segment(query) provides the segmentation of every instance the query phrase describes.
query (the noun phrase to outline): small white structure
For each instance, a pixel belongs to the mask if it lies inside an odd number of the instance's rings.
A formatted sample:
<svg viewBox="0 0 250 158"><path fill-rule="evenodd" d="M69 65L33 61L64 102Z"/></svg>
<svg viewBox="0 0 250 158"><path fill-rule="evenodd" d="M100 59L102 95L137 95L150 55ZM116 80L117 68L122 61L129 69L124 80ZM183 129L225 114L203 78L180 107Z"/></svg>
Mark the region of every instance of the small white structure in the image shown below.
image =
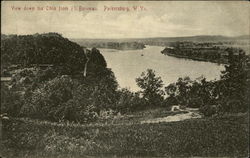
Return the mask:
<svg viewBox="0 0 250 158"><path fill-rule="evenodd" d="M12 78L10 77L1 77L1 82L10 82Z"/></svg>
<svg viewBox="0 0 250 158"><path fill-rule="evenodd" d="M180 110L180 106L178 105L174 105L171 107L171 111L175 111Z"/></svg>
<svg viewBox="0 0 250 158"><path fill-rule="evenodd" d="M203 117L199 114L198 107L197 109L195 108L185 108L185 110L181 109L179 105L176 105L172 106L172 107L171 111L175 111L177 110L185 112L186 113L181 113L177 114L164 117L151 119L145 121L141 121L141 124L148 123L152 123L169 122L174 122L186 120L191 119L196 119L201 118Z"/></svg>

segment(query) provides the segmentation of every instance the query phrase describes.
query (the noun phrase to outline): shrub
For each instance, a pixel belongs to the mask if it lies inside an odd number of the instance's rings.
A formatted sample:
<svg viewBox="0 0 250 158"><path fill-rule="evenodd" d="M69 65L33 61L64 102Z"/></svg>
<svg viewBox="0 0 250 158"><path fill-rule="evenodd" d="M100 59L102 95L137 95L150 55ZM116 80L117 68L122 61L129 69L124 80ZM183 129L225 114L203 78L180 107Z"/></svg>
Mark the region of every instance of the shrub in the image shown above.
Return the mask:
<svg viewBox="0 0 250 158"><path fill-rule="evenodd" d="M91 95L88 90L88 88L83 89L81 85L79 88L79 84L77 81L73 80L68 76L61 76L54 79L45 83L40 87L38 88L32 93L30 98L26 100L26 104L22 107L21 112L24 116L55 121L66 120L70 121L83 122L87 122L96 118L96 113L94 112L95 108L91 103L90 98L91 100Z"/></svg>
<svg viewBox="0 0 250 158"><path fill-rule="evenodd" d="M142 110L148 107L148 102L144 99L146 98L141 98L139 93L135 93L131 92L127 89L123 89L119 91L118 90L119 96L119 98L116 107L117 111L124 113L138 111L138 110Z"/></svg>
<svg viewBox="0 0 250 158"><path fill-rule="evenodd" d="M100 119L113 119L116 113L114 110L110 109L111 110L101 110L99 116Z"/></svg>
<svg viewBox="0 0 250 158"><path fill-rule="evenodd" d="M14 91L8 87L9 86L1 82L1 107L0 114L3 113L7 113L7 115L11 116L15 116L15 117L19 115L20 110L24 101L22 97L18 92Z"/></svg>
<svg viewBox="0 0 250 158"><path fill-rule="evenodd" d="M200 111L203 115L208 117L211 116L215 115L218 111L218 106L214 105L207 105L200 107L199 111L200 109Z"/></svg>

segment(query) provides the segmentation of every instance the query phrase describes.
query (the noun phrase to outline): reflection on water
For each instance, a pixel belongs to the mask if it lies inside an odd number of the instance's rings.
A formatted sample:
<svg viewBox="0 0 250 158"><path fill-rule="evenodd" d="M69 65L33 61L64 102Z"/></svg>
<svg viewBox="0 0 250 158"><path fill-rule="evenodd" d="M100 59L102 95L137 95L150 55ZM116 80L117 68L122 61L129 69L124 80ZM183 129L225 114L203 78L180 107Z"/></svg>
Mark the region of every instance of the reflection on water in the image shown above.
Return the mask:
<svg viewBox="0 0 250 158"><path fill-rule="evenodd" d="M123 88L128 88L133 91L137 91L140 90L135 81L136 77L140 76L141 73L147 69L152 69L156 71L156 76L161 76L163 81L165 85L175 82L179 77L183 77L188 76L192 79L198 78L203 75L205 77L209 80L219 79L220 75L220 71L224 70L224 66L213 63L197 61L186 59L182 59L168 56L160 53L164 48L159 46L146 46L146 48L142 50L136 50L122 51L111 49L99 49L104 56L107 62L108 67L111 68L115 75L119 84Z"/></svg>

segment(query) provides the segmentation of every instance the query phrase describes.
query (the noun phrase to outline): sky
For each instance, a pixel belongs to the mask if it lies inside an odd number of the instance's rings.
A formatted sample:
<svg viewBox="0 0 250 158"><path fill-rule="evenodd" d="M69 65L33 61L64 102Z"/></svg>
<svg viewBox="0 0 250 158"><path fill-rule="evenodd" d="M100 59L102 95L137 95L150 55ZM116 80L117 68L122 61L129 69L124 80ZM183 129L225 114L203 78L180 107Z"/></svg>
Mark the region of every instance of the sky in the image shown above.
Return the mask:
<svg viewBox="0 0 250 158"><path fill-rule="evenodd" d="M60 1L41 1L37 2L31 1L27 2L23 1L3 1L1 7L1 33L6 34L28 34L52 32L57 32L68 38L134 38L157 37L175 37L201 35L222 35L229 36L250 35L250 3L246 1L237 2L223 1L216 2L200 1L189 1L185 2L181 1L137 2L130 1L126 2L116 2L114 1L106 2ZM112 10L112 6L114 8L120 7L125 8L129 8L129 10ZM79 7L84 8L93 8L96 10L79 10ZM67 7L68 10L59 11L59 7ZM34 7L34 10L24 10L26 7ZM43 10L38 10L37 7L43 8ZM20 7L21 10L12 9ZM51 10L54 6L57 10ZM136 11L132 8L137 6Z"/></svg>

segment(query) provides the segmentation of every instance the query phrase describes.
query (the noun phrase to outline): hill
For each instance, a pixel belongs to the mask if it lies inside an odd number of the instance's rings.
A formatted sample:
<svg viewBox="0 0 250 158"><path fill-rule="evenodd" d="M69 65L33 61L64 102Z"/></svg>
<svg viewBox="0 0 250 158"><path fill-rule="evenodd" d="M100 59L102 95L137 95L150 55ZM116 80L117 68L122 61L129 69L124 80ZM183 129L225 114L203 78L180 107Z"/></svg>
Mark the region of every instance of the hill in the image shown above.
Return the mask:
<svg viewBox="0 0 250 158"><path fill-rule="evenodd" d="M60 34L54 33L47 33L45 34L21 35L1 36L1 60L2 66L11 65L20 65L24 67L29 67L33 65L44 64L52 64L56 66L60 65L72 71L84 70L84 65L87 59L81 46L78 45L61 36Z"/></svg>
<svg viewBox="0 0 250 158"><path fill-rule="evenodd" d="M80 46L57 33L43 33L45 34L23 35L1 35L1 62L2 70L14 65L17 65L22 68L27 67L41 66L45 67L50 66L64 70L64 73L69 74L76 74L80 72L84 71L87 60L91 58L90 64L92 63L106 67L106 62L104 58L99 51L95 49L91 50L84 49ZM87 54L92 54L88 57Z"/></svg>

